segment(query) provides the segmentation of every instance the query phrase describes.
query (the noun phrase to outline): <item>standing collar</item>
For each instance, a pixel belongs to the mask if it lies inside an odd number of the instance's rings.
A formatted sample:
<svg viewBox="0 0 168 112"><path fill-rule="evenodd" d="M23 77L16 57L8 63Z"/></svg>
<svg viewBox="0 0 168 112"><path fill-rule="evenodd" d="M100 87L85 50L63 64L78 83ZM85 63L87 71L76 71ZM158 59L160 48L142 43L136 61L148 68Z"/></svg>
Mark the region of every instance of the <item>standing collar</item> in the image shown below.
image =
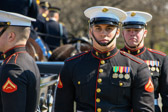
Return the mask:
<svg viewBox="0 0 168 112"><path fill-rule="evenodd" d="M12 55L13 54L17 52L27 51L26 50L25 45L20 45L16 46L12 48L11 48L3 53L1 56L1 57L5 59Z"/></svg>
<svg viewBox="0 0 168 112"><path fill-rule="evenodd" d="M144 52L146 49L144 46L138 49L132 50L125 46L122 50L130 54L135 55L139 55L143 53L144 53Z"/></svg>
<svg viewBox="0 0 168 112"><path fill-rule="evenodd" d="M94 48L92 50L92 55L97 58L100 59L107 59L112 57L116 55L119 51L116 47L113 49L108 51L102 52Z"/></svg>

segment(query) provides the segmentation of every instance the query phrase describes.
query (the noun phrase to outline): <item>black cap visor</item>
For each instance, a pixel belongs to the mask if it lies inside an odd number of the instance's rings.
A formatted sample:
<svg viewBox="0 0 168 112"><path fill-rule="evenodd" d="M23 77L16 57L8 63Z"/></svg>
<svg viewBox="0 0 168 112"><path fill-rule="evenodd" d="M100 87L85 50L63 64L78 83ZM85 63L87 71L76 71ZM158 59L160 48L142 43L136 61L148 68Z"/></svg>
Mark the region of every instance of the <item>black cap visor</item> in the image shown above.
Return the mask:
<svg viewBox="0 0 168 112"><path fill-rule="evenodd" d="M138 29L146 27L146 24L142 22L138 22L134 21L135 22L125 22L122 27L126 29L133 28L134 28Z"/></svg>
<svg viewBox="0 0 168 112"><path fill-rule="evenodd" d="M100 18L95 18L91 19L90 24L91 25L105 24L113 25L114 26L118 26L119 23L118 20L112 18L98 17Z"/></svg>
<svg viewBox="0 0 168 112"><path fill-rule="evenodd" d="M124 29L129 29L133 28L138 29L145 28L145 26L139 25L126 25L128 26L123 26Z"/></svg>

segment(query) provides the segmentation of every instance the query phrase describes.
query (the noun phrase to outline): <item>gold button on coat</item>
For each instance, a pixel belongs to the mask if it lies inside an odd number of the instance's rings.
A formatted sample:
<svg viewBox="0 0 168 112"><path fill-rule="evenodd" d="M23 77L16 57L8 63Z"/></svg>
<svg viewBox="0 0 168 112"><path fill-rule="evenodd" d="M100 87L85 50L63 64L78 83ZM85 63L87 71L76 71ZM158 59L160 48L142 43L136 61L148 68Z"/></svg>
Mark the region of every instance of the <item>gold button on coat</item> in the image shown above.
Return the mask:
<svg viewBox="0 0 168 112"><path fill-rule="evenodd" d="M123 86L123 83L121 82L118 84L121 86Z"/></svg>
<svg viewBox="0 0 168 112"><path fill-rule="evenodd" d="M101 112L103 110L101 108L97 108L97 112Z"/></svg>
<svg viewBox="0 0 168 112"><path fill-rule="evenodd" d="M110 56L110 52L109 53L108 51L107 56Z"/></svg>
<svg viewBox="0 0 168 112"><path fill-rule="evenodd" d="M105 64L105 61L103 60L101 60L101 64Z"/></svg>
<svg viewBox="0 0 168 112"><path fill-rule="evenodd" d="M96 52L97 57L98 56L98 52Z"/></svg>
<svg viewBox="0 0 168 112"><path fill-rule="evenodd" d="M96 98L96 102L99 103L100 102L100 98Z"/></svg>
<svg viewBox="0 0 168 112"><path fill-rule="evenodd" d="M131 53L129 49L128 51L129 55Z"/></svg>
<svg viewBox="0 0 168 112"><path fill-rule="evenodd" d="M102 73L103 71L103 69L99 69L99 72Z"/></svg>
<svg viewBox="0 0 168 112"><path fill-rule="evenodd" d="M140 53L140 50L138 50L137 53Z"/></svg>
<svg viewBox="0 0 168 112"><path fill-rule="evenodd" d="M100 82L101 84L102 80L100 77L97 81L98 81L99 84Z"/></svg>
<svg viewBox="0 0 168 112"><path fill-rule="evenodd" d="M96 91L98 92L96 93L98 93L102 92L101 91L100 87L99 89L98 87Z"/></svg>

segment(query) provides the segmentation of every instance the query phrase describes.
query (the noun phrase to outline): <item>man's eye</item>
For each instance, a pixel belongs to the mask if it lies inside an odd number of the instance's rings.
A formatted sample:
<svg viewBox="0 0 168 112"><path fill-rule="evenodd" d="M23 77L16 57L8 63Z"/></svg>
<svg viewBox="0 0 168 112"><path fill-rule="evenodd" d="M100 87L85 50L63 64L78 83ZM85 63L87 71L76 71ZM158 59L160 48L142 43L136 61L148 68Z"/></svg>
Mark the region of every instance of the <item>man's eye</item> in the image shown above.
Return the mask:
<svg viewBox="0 0 168 112"><path fill-rule="evenodd" d="M114 29L115 28L111 27L109 27L105 30L110 31Z"/></svg>
<svg viewBox="0 0 168 112"><path fill-rule="evenodd" d="M97 27L94 29L97 31L101 31L101 28Z"/></svg>
<svg viewBox="0 0 168 112"><path fill-rule="evenodd" d="M106 29L108 30L112 30L112 28L110 27L108 28Z"/></svg>
<svg viewBox="0 0 168 112"><path fill-rule="evenodd" d="M139 32L140 30L139 29L135 29L135 32Z"/></svg>
<svg viewBox="0 0 168 112"><path fill-rule="evenodd" d="M129 32L132 30L128 29L125 31Z"/></svg>

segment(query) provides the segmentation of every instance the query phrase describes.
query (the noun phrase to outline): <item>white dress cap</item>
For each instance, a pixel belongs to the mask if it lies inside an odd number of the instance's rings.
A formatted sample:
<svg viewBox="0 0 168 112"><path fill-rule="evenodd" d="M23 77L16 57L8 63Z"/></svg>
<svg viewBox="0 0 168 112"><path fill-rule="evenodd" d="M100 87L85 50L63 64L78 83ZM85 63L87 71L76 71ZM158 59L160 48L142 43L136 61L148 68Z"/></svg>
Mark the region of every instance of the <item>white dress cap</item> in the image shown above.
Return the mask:
<svg viewBox="0 0 168 112"><path fill-rule="evenodd" d="M152 15L146 12L136 11L128 11L127 13L127 17L123 22L123 23L128 22L134 22L134 21L138 22L142 22L146 24L147 22L151 21L152 17Z"/></svg>
<svg viewBox="0 0 168 112"><path fill-rule="evenodd" d="M37 20L23 15L11 12L8 12L0 10L0 23L6 23L8 24L6 25L15 26L31 26L31 21L35 21ZM3 24L0 24L1 25Z"/></svg>
<svg viewBox="0 0 168 112"><path fill-rule="evenodd" d="M89 18L91 21L91 19L100 17L111 18L115 19L119 21L123 21L126 17L127 16L126 12L125 12L122 10L117 8L106 6L95 6L90 8L89 8L84 11L85 16Z"/></svg>

